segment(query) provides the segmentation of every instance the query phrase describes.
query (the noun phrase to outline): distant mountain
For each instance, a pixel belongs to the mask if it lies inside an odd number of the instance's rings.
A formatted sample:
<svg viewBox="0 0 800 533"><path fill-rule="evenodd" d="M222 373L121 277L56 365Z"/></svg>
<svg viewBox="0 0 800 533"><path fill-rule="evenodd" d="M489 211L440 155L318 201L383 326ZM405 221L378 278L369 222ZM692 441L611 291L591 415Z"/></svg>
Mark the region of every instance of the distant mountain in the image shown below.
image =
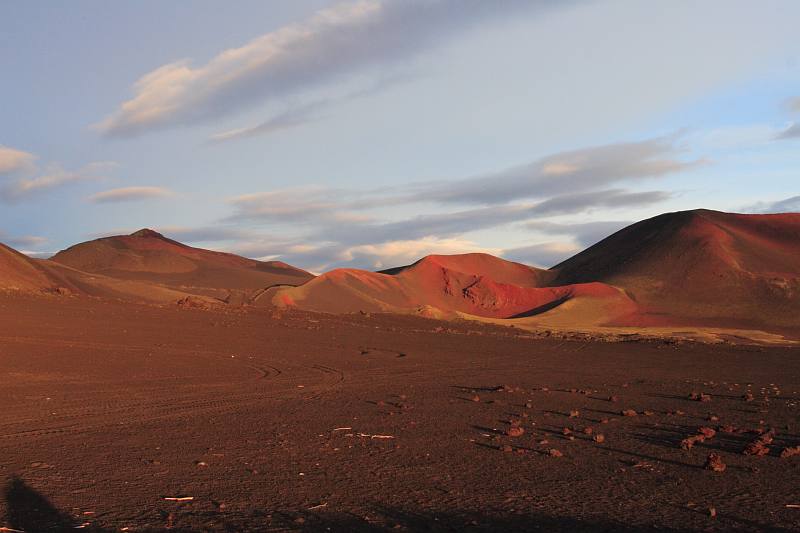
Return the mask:
<svg viewBox="0 0 800 533"><path fill-rule="evenodd" d="M191 294L144 282L117 279L101 275L87 273L47 260L33 259L18 252L0 243L0 291L18 291L28 293L44 293L66 295L80 295L155 303L174 303L186 299ZM211 304L215 300L211 298L199 296L194 303Z"/></svg>
<svg viewBox="0 0 800 533"><path fill-rule="evenodd" d="M75 245L52 256L51 261L86 272L94 273L118 279L143 281L194 293L212 296L234 303L241 303L257 297L260 291L276 285L299 285L313 277L310 273L278 261L263 262L231 254L191 247L166 237L150 229L143 229L129 235L107 237Z"/></svg>
<svg viewBox="0 0 800 533"><path fill-rule="evenodd" d="M202 303L261 304L333 313L370 312L413 313L443 318L470 317L488 320L524 319L525 324L572 328L592 326L702 326L800 332L800 214L748 215L699 210L664 214L629 226L547 271L484 254L430 255L410 265L377 272L341 268L318 276L279 262L262 262L230 254L189 247L150 230L141 230L131 235L110 237L79 244L57 254L50 260L35 260L0 244L0 289L83 294L153 302L174 302L192 296Z"/></svg>
<svg viewBox="0 0 800 533"><path fill-rule="evenodd" d="M681 323L793 327L800 326L800 214L744 215L705 210L696 210L664 214L627 227L553 268L553 285L598 281L623 288L640 307L640 324Z"/></svg>
<svg viewBox="0 0 800 533"><path fill-rule="evenodd" d="M299 287L278 290L272 301L280 306L295 306L305 309L327 312L381 311L386 312L417 312L434 316L451 317L461 314L493 318L507 318L538 315L571 301L596 300L614 301L618 313L631 313L634 307L622 291L599 282L558 287L547 286L555 275L551 272L508 261L484 253L445 256L428 256L411 265L376 273L353 269L338 269L324 274Z"/></svg>

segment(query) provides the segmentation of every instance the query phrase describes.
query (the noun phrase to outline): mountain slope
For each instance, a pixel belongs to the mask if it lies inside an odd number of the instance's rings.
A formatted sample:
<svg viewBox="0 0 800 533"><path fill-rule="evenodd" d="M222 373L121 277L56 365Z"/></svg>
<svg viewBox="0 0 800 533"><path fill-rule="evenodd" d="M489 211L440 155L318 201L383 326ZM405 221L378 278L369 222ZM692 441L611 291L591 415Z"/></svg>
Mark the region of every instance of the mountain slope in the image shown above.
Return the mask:
<svg viewBox="0 0 800 533"><path fill-rule="evenodd" d="M495 318L541 315L576 298L591 300L608 299L619 302L617 308L620 313L633 312L632 305L620 290L598 283L591 283L558 287L543 286L553 278L553 273L483 254L466 254L447 256L429 256L411 265L377 273L353 269L339 269L324 274L299 287L279 290L272 300L278 306L295 306L305 309L327 312L381 311L386 312L421 312L438 316L455 316L461 314Z"/></svg>
<svg viewBox="0 0 800 533"><path fill-rule="evenodd" d="M191 247L165 237L155 231L144 229L129 235L103 238L79 244L60 252L50 259L54 262L87 272L95 273L119 279L144 281L191 292L222 297L226 294L228 299L233 295L245 300L257 292L271 286L280 285L299 285L314 276L309 273L281 262L261 262L232 254Z"/></svg>
<svg viewBox="0 0 800 533"><path fill-rule="evenodd" d="M46 271L38 266L34 260L0 243L0 289L9 290L41 291L55 288L58 282L48 275Z"/></svg>
<svg viewBox="0 0 800 533"><path fill-rule="evenodd" d="M752 215L734 214L705 210L696 210L664 214L629 226L553 268L555 276L552 285L598 281L621 287L640 305L643 324L707 321L735 325L800 326L800 214Z"/></svg>
<svg viewBox="0 0 800 533"><path fill-rule="evenodd" d="M0 244L0 290L8 290L32 293L74 294L152 303L173 303L185 300L191 294L144 282L118 279L96 274L90 274L47 260L30 258L5 245ZM195 297L194 304L214 304L214 299L201 296Z"/></svg>

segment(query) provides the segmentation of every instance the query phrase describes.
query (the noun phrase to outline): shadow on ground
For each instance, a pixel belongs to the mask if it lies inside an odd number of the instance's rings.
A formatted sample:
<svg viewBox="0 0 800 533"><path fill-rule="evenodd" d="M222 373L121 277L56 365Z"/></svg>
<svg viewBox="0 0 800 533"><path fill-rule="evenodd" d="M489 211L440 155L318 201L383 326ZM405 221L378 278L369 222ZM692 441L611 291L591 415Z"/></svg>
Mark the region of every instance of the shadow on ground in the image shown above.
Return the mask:
<svg viewBox="0 0 800 533"><path fill-rule="evenodd" d="M576 518L550 516L543 514L491 514L453 510L445 512L419 511L377 505L371 507L368 518L349 513L276 511L272 512L256 512L246 515L203 511L186 508L168 516L154 510L153 519L162 523L151 522L130 529L145 533L168 532L186 533L200 531L214 532L249 531L319 531L342 532L419 531L431 532L492 531L517 532L537 531L558 532L563 531L587 533L611 532L630 533L644 531L675 532L688 530L683 528L633 526L617 522L585 520ZM82 524L67 513L60 511L44 496L15 476L10 479L4 492L5 514L0 531L30 533L87 531L94 533L110 533L118 528L105 528L86 523ZM750 530L783 532L788 530L735 519L728 530Z"/></svg>

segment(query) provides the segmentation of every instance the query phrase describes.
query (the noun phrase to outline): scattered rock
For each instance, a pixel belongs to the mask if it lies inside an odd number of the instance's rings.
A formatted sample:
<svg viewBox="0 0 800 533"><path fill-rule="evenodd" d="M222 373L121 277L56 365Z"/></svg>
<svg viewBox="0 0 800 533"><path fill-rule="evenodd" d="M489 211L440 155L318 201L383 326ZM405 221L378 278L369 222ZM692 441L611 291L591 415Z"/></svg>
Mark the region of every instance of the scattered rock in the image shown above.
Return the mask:
<svg viewBox="0 0 800 533"><path fill-rule="evenodd" d="M710 402L712 398L711 399L711 395L705 393L699 392L692 392L689 396L688 398L693 401L706 402Z"/></svg>
<svg viewBox="0 0 800 533"><path fill-rule="evenodd" d="M575 418L579 417L579 411L577 410L571 410L569 414L569 418Z"/></svg>
<svg viewBox="0 0 800 533"><path fill-rule="evenodd" d="M480 402L480 397L478 395L474 395L471 399L471 401L476 402Z"/></svg>
<svg viewBox="0 0 800 533"><path fill-rule="evenodd" d="M603 434L599 433L597 434L595 434L593 438L594 442L599 443L597 444L602 443L605 441L605 437Z"/></svg>
<svg viewBox="0 0 800 533"><path fill-rule="evenodd" d="M563 457L563 453L557 449L553 448L552 448L548 451L548 455L551 457Z"/></svg>
<svg viewBox="0 0 800 533"><path fill-rule="evenodd" d="M626 409L621 411L621 415L627 417L634 417L638 414L635 410L631 409Z"/></svg>
<svg viewBox="0 0 800 533"><path fill-rule="evenodd" d="M704 442L706 437L701 434L699 434L683 439L680 444L680 447L685 450L691 450L696 443Z"/></svg>
<svg viewBox="0 0 800 533"><path fill-rule="evenodd" d="M780 454L780 457L785 459L791 457L800 455L800 445L793 447L787 447L782 450Z"/></svg>
<svg viewBox="0 0 800 533"><path fill-rule="evenodd" d="M715 472L722 472L726 470L727 466L722 459L720 455L715 453L712 453L708 455L704 468Z"/></svg>
<svg viewBox="0 0 800 533"><path fill-rule="evenodd" d="M521 437L524 433L524 429L518 426L511 426L506 432L507 436L512 437Z"/></svg>
<svg viewBox="0 0 800 533"><path fill-rule="evenodd" d="M706 438L708 439L712 438L716 435L716 431L712 428L708 427L700 427L697 431Z"/></svg>
<svg viewBox="0 0 800 533"><path fill-rule="evenodd" d="M760 456L768 455L770 450L769 447L759 440L749 443L744 450L743 454L747 455Z"/></svg>

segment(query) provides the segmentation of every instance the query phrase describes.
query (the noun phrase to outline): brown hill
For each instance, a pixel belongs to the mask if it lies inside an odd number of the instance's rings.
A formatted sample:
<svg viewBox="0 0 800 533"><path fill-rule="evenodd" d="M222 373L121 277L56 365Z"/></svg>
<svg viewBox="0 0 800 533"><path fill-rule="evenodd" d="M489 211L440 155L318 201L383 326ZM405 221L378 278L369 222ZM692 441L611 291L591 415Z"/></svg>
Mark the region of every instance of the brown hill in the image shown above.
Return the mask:
<svg viewBox="0 0 800 533"><path fill-rule="evenodd" d="M159 303L173 303L181 301L190 301L189 296L193 304L208 305L214 303L214 299L202 296L193 296L186 292L175 290L145 282L118 279L96 274L91 274L47 260L33 259L0 243L0 290L69 295L84 295L133 301Z"/></svg>
<svg viewBox="0 0 800 533"><path fill-rule="evenodd" d="M505 318L540 315L575 299L598 300L612 300L618 303L617 311L628 313L633 311L631 302L618 289L599 283L592 283L555 287L544 286L553 279L553 273L484 254L466 254L447 256L430 255L411 265L377 273L353 269L338 269L324 274L299 287L278 290L272 301L279 306L295 306L305 309L327 312L381 311L386 312L420 312L437 316L454 316L461 314L493 318Z"/></svg>
<svg viewBox="0 0 800 533"><path fill-rule="evenodd" d="M555 274L554 285L599 281L621 287L639 304L641 312L638 323L645 325L686 323L737 326L800 327L800 214L750 215L696 210L664 214L629 226L553 268Z"/></svg>
<svg viewBox="0 0 800 533"><path fill-rule="evenodd" d="M59 284L51 276L32 259L0 243L0 289L7 290L41 291L55 288Z"/></svg>
<svg viewBox="0 0 800 533"><path fill-rule="evenodd" d="M50 259L54 262L86 272L94 273L118 279L149 282L193 293L214 296L231 302L251 300L268 287L279 285L298 285L313 277L309 273L281 262L264 262L246 258L232 254L191 247L168 238L152 230L144 229L130 235L107 237L79 244L60 252Z"/></svg>

